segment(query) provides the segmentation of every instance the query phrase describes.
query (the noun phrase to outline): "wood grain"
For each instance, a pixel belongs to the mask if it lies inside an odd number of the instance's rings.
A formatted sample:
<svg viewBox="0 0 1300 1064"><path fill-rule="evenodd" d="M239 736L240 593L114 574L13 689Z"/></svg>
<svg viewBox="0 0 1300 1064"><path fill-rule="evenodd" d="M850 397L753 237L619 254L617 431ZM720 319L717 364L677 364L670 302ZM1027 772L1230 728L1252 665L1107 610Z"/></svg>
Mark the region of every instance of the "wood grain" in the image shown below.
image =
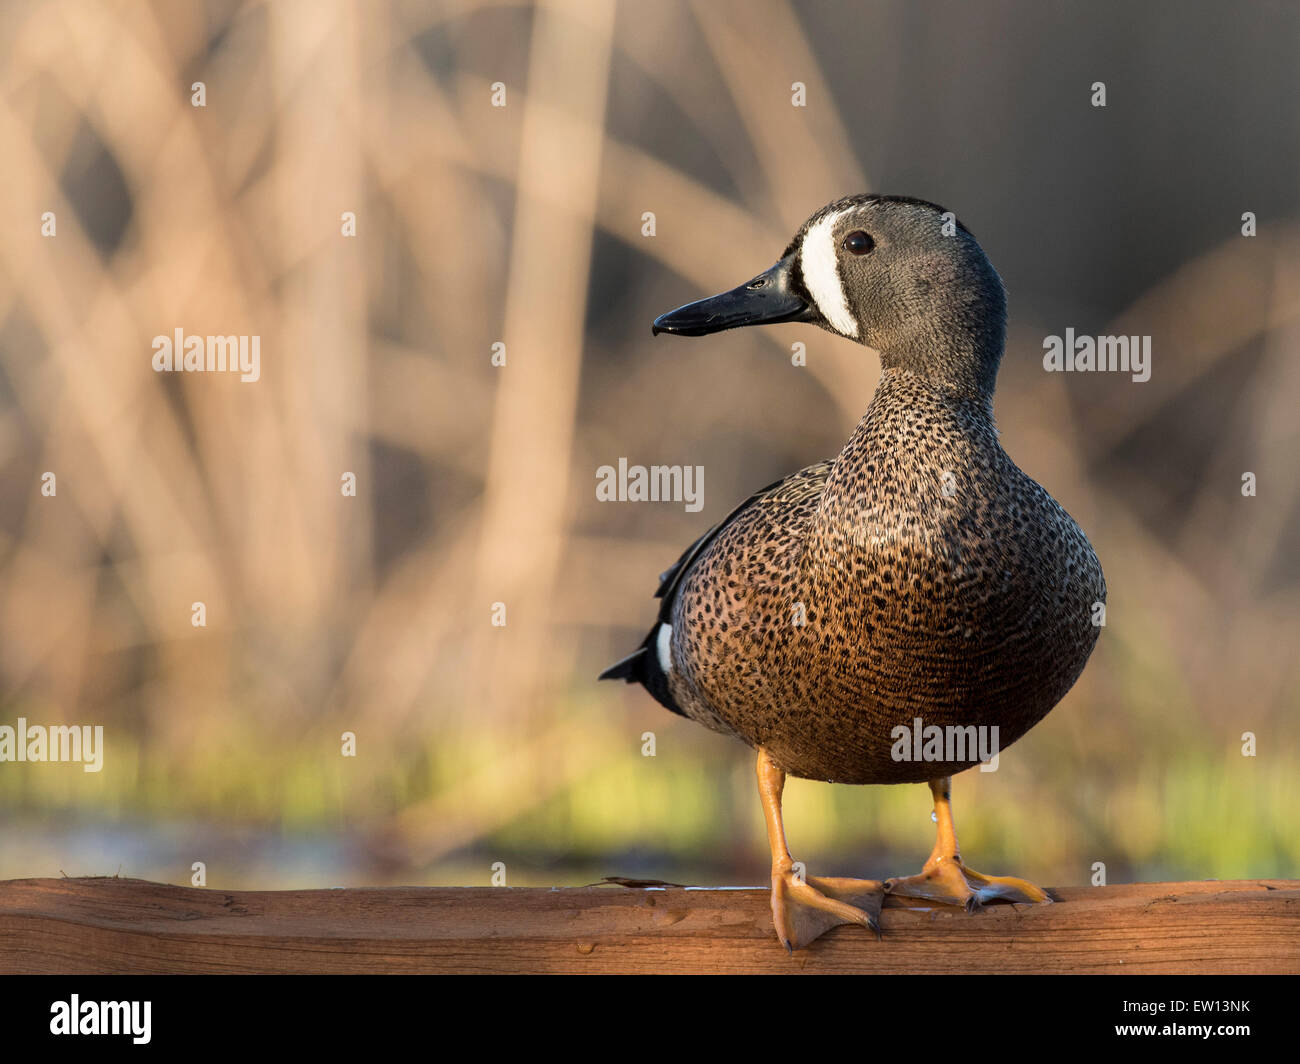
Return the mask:
<svg viewBox="0 0 1300 1064"><path fill-rule="evenodd" d="M0 973L30 973L1296 973L1300 972L1300 880L1144 884L1054 890L1055 905L993 906L974 914L887 905L882 915L882 941L856 928L839 928L793 957L779 947L772 930L766 889L492 888L407 888L289 891L227 891L181 887L121 878L22 879L0 883Z"/></svg>

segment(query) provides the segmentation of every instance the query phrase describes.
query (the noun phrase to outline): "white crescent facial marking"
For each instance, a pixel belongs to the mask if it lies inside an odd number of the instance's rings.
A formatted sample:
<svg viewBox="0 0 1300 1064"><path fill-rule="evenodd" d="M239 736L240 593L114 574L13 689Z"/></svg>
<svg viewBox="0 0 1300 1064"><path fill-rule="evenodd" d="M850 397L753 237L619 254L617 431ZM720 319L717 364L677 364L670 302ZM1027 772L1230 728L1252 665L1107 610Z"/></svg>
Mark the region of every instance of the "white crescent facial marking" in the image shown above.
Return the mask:
<svg viewBox="0 0 1300 1064"><path fill-rule="evenodd" d="M665 674L672 671L671 646L672 626L661 623L658 631L656 643L656 648L659 665Z"/></svg>
<svg viewBox="0 0 1300 1064"><path fill-rule="evenodd" d="M838 270L838 250L835 242L834 227L837 220L846 212L842 211L824 217L806 232L800 250L800 263L804 281L819 311L835 329L846 336L857 338L859 330L857 322L849 310Z"/></svg>

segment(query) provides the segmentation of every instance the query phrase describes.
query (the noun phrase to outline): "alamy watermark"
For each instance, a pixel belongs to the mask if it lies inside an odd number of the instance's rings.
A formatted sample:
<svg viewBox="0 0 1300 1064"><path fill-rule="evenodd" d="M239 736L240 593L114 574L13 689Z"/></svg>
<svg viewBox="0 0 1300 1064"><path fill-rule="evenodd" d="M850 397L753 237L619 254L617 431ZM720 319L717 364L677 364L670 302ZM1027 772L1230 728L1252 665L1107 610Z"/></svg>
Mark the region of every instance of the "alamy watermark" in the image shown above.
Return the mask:
<svg viewBox="0 0 1300 1064"><path fill-rule="evenodd" d="M979 760L981 773L997 771L999 759L999 727L979 725L956 726L923 725L922 718L916 717L910 726L901 724L891 729L890 737L894 740L890 757L897 762L968 763Z"/></svg>
<svg viewBox="0 0 1300 1064"><path fill-rule="evenodd" d="M50 1007L51 1017L49 1027L51 1035L94 1035L131 1036L133 1044L148 1044L151 1040L151 1001L124 1000L116 1001L81 1000L79 995L73 993L68 1000L55 1000Z"/></svg>
<svg viewBox="0 0 1300 1064"><path fill-rule="evenodd" d="M603 465L596 470L596 499L602 502L683 502L686 512L699 512L703 507L704 466L629 465L627 458L619 457L617 466Z"/></svg>
<svg viewBox="0 0 1300 1064"><path fill-rule="evenodd" d="M172 336L160 334L154 337L152 343L153 354L152 367L157 372L238 372L242 382L256 382L260 377L260 335L219 336L185 335L183 329L177 327Z"/></svg>
<svg viewBox="0 0 1300 1064"><path fill-rule="evenodd" d="M1151 336L1104 336L1076 335L1073 328L1066 328L1064 336L1050 335L1044 338L1043 368L1049 372L1130 372L1133 382L1147 382L1151 374Z"/></svg>
<svg viewBox="0 0 1300 1064"><path fill-rule="evenodd" d="M81 762L85 772L100 772L103 766L103 725L29 725L25 717L18 717L16 725L0 725L0 762Z"/></svg>

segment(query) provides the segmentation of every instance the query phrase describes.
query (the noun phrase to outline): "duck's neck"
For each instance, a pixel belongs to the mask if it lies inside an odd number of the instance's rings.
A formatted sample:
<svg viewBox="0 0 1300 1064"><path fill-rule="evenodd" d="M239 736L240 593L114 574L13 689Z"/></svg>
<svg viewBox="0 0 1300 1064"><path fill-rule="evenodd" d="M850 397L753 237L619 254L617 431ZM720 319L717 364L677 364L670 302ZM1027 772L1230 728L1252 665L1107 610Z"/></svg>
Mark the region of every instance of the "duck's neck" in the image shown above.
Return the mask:
<svg viewBox="0 0 1300 1064"><path fill-rule="evenodd" d="M936 388L991 398L1005 347L1006 327L1006 299L1001 281L985 259L971 268L982 275L973 278L967 274L948 276L942 270L931 276L927 309L924 314L907 307L892 318L882 313L874 322L869 342L879 350L882 369L909 371L933 382Z"/></svg>
<svg viewBox="0 0 1300 1064"><path fill-rule="evenodd" d="M1001 323L970 322L968 328L946 328L938 335L930 333L928 322L917 321L908 324L902 333L894 333L880 350L881 370L912 373L929 381L936 390L991 400L1004 346Z"/></svg>
<svg viewBox="0 0 1300 1064"><path fill-rule="evenodd" d="M924 524L961 509L963 499L972 498L973 481L1000 475L1007 458L1001 448L994 423L991 396L936 386L929 378L907 370L885 369L869 408L837 458L824 491L817 521L823 535L842 537L844 529L863 528L878 531L879 522L901 522L900 529L911 525L911 517Z"/></svg>

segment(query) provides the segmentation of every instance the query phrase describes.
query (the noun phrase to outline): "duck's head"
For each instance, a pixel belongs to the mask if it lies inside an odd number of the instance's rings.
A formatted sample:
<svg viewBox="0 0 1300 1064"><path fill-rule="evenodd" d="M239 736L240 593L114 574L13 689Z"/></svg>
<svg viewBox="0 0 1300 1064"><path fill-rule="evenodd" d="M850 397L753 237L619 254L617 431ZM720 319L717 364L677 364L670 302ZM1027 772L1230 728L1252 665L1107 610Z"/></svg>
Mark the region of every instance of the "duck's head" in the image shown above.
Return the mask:
<svg viewBox="0 0 1300 1064"><path fill-rule="evenodd" d="M741 326L793 321L809 322L878 350L884 368L912 371L950 389L987 395L993 390L1005 338L1005 295L1000 279L971 233L940 206L906 197L858 195L832 202L807 219L776 265L733 290L671 310L654 321L654 331L699 336Z"/></svg>

